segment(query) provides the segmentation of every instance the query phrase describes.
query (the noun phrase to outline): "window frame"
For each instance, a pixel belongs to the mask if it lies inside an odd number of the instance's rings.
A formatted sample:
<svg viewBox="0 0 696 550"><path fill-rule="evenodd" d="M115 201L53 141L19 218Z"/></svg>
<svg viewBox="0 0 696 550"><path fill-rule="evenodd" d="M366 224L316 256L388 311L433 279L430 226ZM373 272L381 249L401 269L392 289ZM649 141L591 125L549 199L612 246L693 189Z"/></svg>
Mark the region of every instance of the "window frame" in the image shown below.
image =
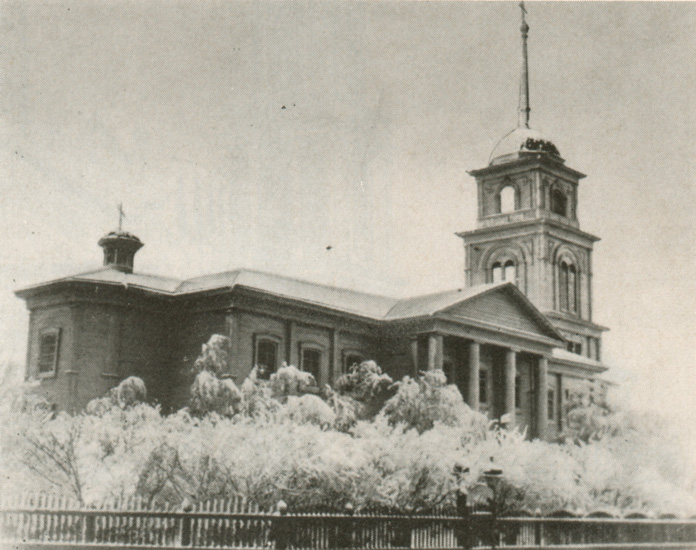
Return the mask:
<svg viewBox="0 0 696 550"><path fill-rule="evenodd" d="M502 186L498 192L496 198L496 208L498 214L511 214L518 210L519 210L519 193L516 185L509 182ZM506 189L511 189L512 209L504 209L504 206L508 206L508 204L504 204L503 198L503 193L507 193ZM510 200L507 198L506 203Z"/></svg>
<svg viewBox="0 0 696 550"><path fill-rule="evenodd" d="M549 195L549 210L554 214L567 218L569 211L569 200L568 195L557 185L551 188ZM563 213L560 212L562 205Z"/></svg>
<svg viewBox="0 0 696 550"><path fill-rule="evenodd" d="M511 282L519 287L519 264L518 259L511 255L506 254L498 259L490 265L489 271L490 283L496 283ZM511 274L511 278L507 277Z"/></svg>
<svg viewBox="0 0 696 550"><path fill-rule="evenodd" d="M321 387L322 381L322 375L324 368L324 360L326 356L326 347L316 342L306 341L302 342L299 342L298 346L299 364L299 369L303 372L308 372L314 376L318 388ZM319 352L319 357L318 370L317 375L305 369L304 362L304 356L306 351Z"/></svg>
<svg viewBox="0 0 696 550"><path fill-rule="evenodd" d="M57 374L57 370L59 358L59 354L61 339L61 329L58 327L43 328L39 333L38 346L38 353L36 365L37 365L37 373L38 377L43 378L55 377ZM51 336L55 341L50 367L48 370L42 370L42 361L44 354L42 350L44 339Z"/></svg>
<svg viewBox="0 0 696 550"><path fill-rule="evenodd" d="M573 260L565 256L558 261L557 266L558 306L559 310L568 313L575 315L580 315L580 290L579 286L580 276L580 271Z"/></svg>
<svg viewBox="0 0 696 550"><path fill-rule="evenodd" d="M491 282L495 283L504 282L504 271L501 262L497 261L491 266Z"/></svg>
<svg viewBox="0 0 696 550"><path fill-rule="evenodd" d="M517 286L517 266L516 262L512 259L507 259L502 268L502 280L505 282L511 282ZM511 267L512 279L510 280L508 279L508 275L510 270Z"/></svg>
<svg viewBox="0 0 696 550"><path fill-rule="evenodd" d="M259 348L264 342L272 343L275 347L275 365L271 371L269 366L268 378L269 377L278 370L279 362L279 354L281 347L282 339L276 335L270 334L254 334L254 342L253 355L252 368L256 368L259 367Z"/></svg>
<svg viewBox="0 0 696 550"><path fill-rule="evenodd" d="M567 338L567 342L566 349L570 352L579 355L584 356L583 349L583 343L575 339Z"/></svg>

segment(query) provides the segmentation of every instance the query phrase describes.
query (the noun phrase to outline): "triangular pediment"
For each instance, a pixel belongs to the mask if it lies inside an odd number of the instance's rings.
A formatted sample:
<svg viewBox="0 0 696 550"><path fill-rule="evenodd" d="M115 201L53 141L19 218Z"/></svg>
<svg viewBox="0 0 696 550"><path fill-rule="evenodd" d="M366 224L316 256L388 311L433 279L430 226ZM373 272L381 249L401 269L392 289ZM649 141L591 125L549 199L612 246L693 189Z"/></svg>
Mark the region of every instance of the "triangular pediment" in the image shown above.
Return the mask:
<svg viewBox="0 0 696 550"><path fill-rule="evenodd" d="M522 332L559 340L563 339L540 311L513 285L509 284L496 287L452 305L440 311L451 317L459 317L463 320L474 320L518 332Z"/></svg>

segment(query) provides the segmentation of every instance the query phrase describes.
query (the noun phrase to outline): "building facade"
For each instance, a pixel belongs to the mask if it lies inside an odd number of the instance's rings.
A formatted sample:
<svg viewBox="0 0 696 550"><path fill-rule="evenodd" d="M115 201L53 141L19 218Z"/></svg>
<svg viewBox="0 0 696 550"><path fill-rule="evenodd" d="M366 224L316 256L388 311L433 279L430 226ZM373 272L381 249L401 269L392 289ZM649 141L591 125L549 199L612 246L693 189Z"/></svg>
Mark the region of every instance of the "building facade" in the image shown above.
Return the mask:
<svg viewBox="0 0 696 550"><path fill-rule="evenodd" d="M497 144L486 167L471 172L478 189L478 228L461 233L466 257L463 288L404 300L363 293L251 270L239 270L185 280L135 273L134 256L144 244L135 236L119 229L99 240L104 252L104 268L44 283L18 291L30 311L26 374L41 381L41 392L61 409L76 411L130 375L144 379L150 395L167 410L185 406L193 376L191 368L204 343L214 334L228 335L232 347L226 374L240 384L257 364L272 372L285 362L313 374L319 386L332 383L353 364L372 358L395 379L430 369L442 369L470 406L509 425L523 426L531 437L554 438L563 430L566 410L574 396L596 391L598 376L608 368L601 362L601 335L605 328L594 323L592 315L592 248L598 239L578 228L578 186L584 175L566 165L553 143L529 128L526 40L528 28L523 16L522 36L523 58L518 127Z"/></svg>

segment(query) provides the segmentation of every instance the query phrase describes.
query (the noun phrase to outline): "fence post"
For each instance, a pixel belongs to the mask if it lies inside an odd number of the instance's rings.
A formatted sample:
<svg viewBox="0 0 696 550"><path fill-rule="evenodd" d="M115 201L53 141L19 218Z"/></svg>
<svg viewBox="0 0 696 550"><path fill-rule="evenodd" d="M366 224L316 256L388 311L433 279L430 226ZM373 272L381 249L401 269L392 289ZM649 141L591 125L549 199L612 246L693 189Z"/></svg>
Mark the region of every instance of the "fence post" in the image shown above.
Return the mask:
<svg viewBox="0 0 696 550"><path fill-rule="evenodd" d="M471 511L468 502L468 493L462 488L460 488L457 493L456 502L457 515L461 518L463 523L460 523L460 528L457 529L456 534L458 545L466 549L469 549L473 547L472 536Z"/></svg>
<svg viewBox="0 0 696 550"><path fill-rule="evenodd" d="M543 544L543 524L541 521L537 521L534 525L535 525L535 542L534 540L535 545L540 546ZM541 509L537 508L534 513L534 517L540 520L541 518Z"/></svg>
<svg viewBox="0 0 696 550"><path fill-rule="evenodd" d="M94 513L91 513L87 510L82 510L85 512L83 516L84 520L84 529L83 542L89 542L87 543L98 542L95 540L96 536L96 518ZM94 506L90 506L90 508L94 509Z"/></svg>
<svg viewBox="0 0 696 550"><path fill-rule="evenodd" d="M356 529L356 523L353 517L354 515L354 506L350 503L345 504L345 513L348 517L343 526L341 538L342 546L344 548L351 548L355 547Z"/></svg>
<svg viewBox="0 0 696 550"><path fill-rule="evenodd" d="M270 538L274 541L276 550L286 550L290 545L290 532L287 515L288 508L286 503L281 499L276 506L278 517L272 521L270 533Z"/></svg>
<svg viewBox="0 0 696 550"><path fill-rule="evenodd" d="M187 513L182 518L180 538L180 546L190 546L192 542L192 528L192 519L190 515L187 515L193 510L193 506L186 497L181 506L181 512Z"/></svg>

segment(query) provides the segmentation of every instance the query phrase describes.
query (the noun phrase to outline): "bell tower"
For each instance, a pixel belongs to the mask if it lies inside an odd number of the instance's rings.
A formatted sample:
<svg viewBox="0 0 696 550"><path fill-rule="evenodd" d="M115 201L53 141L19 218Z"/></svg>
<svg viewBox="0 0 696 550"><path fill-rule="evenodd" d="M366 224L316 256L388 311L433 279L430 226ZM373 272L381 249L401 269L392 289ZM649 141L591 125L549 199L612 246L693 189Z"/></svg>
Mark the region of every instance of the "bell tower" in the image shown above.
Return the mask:
<svg viewBox="0 0 696 550"><path fill-rule="evenodd" d="M592 248L598 238L581 230L578 218L578 184L585 175L567 166L553 142L529 126L530 111L527 44L529 27L526 21L526 10L522 1L521 26L522 64L520 78L518 118L518 126L501 139L490 156L488 166L469 172L477 183L478 209L477 229L457 234L464 240L465 256L465 282L467 286L503 281L513 281L569 341L568 350L600 361L601 332L606 329L592 322Z"/></svg>

